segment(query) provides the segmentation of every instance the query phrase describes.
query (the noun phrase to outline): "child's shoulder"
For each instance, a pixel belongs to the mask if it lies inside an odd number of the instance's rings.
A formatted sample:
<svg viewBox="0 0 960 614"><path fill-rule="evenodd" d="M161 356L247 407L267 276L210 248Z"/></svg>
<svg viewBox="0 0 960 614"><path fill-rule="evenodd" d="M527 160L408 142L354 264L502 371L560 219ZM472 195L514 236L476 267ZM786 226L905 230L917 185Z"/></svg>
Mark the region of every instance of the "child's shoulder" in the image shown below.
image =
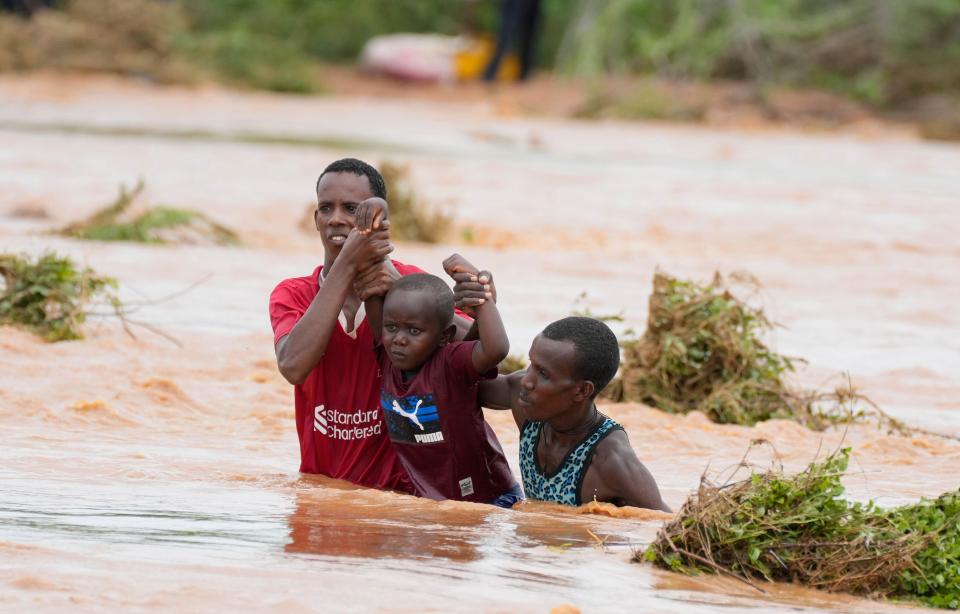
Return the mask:
<svg viewBox="0 0 960 614"><path fill-rule="evenodd" d="M472 348L477 342L477 340L471 340L467 341L462 340L458 341L452 341L447 343L439 348L440 350L444 350L448 352L459 351L466 347Z"/></svg>
<svg viewBox="0 0 960 614"><path fill-rule="evenodd" d="M446 374L469 373L473 366L472 358L473 348L477 341L453 341L438 347L429 360L433 372Z"/></svg>
<svg viewBox="0 0 960 614"><path fill-rule="evenodd" d="M445 344L437 348L430 360L436 365L440 366L447 365L457 365L463 362L468 358L472 359L472 351L475 341L453 341Z"/></svg>

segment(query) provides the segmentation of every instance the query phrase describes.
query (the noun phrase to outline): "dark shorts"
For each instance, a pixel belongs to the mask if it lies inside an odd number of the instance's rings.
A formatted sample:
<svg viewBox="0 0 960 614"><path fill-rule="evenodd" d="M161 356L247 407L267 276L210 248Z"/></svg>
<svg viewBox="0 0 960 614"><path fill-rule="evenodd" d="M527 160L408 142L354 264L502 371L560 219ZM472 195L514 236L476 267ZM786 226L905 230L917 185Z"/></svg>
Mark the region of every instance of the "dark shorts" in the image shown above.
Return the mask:
<svg viewBox="0 0 960 614"><path fill-rule="evenodd" d="M503 508L512 508L517 503L524 500L523 492L521 486L518 484L514 484L514 486L508 491L502 494L488 503L492 505Z"/></svg>

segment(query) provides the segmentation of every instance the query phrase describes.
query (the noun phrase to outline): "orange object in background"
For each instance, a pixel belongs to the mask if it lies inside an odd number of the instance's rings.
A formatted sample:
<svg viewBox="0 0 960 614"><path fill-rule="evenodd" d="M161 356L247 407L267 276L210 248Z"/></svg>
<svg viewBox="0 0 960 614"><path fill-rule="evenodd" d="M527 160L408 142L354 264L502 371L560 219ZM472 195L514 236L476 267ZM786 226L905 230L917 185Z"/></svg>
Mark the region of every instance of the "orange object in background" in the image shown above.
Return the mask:
<svg viewBox="0 0 960 614"><path fill-rule="evenodd" d="M483 74L493 55L495 48L495 41L490 37L484 36L464 38L464 47L454 55L454 74L457 80L464 81L479 79ZM506 55L501 62L497 75L497 81L516 81L519 76L520 67L518 57L512 53Z"/></svg>

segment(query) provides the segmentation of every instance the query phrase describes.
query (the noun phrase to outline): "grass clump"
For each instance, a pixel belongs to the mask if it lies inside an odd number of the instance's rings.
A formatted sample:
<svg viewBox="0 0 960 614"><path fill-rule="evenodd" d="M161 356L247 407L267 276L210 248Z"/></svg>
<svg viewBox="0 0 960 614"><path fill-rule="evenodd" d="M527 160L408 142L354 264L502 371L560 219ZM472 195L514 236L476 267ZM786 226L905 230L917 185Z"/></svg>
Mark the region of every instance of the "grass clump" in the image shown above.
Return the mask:
<svg viewBox="0 0 960 614"><path fill-rule="evenodd" d="M409 178L409 167L386 161L380 164L380 171L387 186L391 235L397 239L425 243L436 243L444 239L453 228L453 219L451 215L430 208L417 196L411 185Z"/></svg>
<svg viewBox="0 0 960 614"><path fill-rule="evenodd" d="M690 496L675 518L661 528L654 542L633 560L648 560L664 568L686 573L708 572L729 575L753 585L754 580L787 581L830 591L877 597L917 599L935 607L956 608L960 605L960 491L947 493L936 499L888 510L843 499L844 487L840 481L849 461L849 447L819 462L811 463L804 472L788 477L779 469L753 474L746 480L716 485L703 478L697 492Z"/></svg>
<svg viewBox="0 0 960 614"><path fill-rule="evenodd" d="M98 275L89 268L80 268L69 258L51 253L44 254L35 260L23 255L0 254L0 276L4 284L0 291L0 324L25 327L49 342L78 339L82 338L81 326L89 314L88 307L94 303L107 303L119 316L122 305L115 293L118 284L113 278Z"/></svg>
<svg viewBox="0 0 960 614"><path fill-rule="evenodd" d="M876 106L887 106L912 101L925 94L956 92L960 83L960 46L956 43L960 26L960 3L934 0L883 3L875 0L848 0L840 3L815 0L793 0L789 2L718 2L714 0L678 0L672 3L649 0L613 0L601 3L568 3L567 28L556 59L560 69L576 74L635 73L694 79L729 79L748 82L760 87L772 84L821 87L837 91Z"/></svg>
<svg viewBox="0 0 960 614"><path fill-rule="evenodd" d="M232 231L210 220L200 212L170 207L160 206L133 213L131 209L145 186L141 180L131 191L122 185L118 197L110 204L83 220L69 225L60 231L62 235L83 239L106 241L130 241L146 243L165 243L235 245L240 243L238 236Z"/></svg>
<svg viewBox="0 0 960 614"><path fill-rule="evenodd" d="M315 62L277 36L257 35L244 28L235 27L224 31L197 33L182 37L179 49L195 63L206 68L220 79L228 84L285 93L308 94L323 92L323 88Z"/></svg>
<svg viewBox="0 0 960 614"><path fill-rule="evenodd" d="M889 518L901 533L933 536L912 558L913 566L900 575L900 591L897 595L914 597L931 606L960 610L960 490L953 492L944 494L934 500L922 500L916 504L897 508L889 512Z"/></svg>
<svg viewBox="0 0 960 614"><path fill-rule="evenodd" d="M830 392L816 392L790 388L785 377L795 370L795 359L774 352L761 339L773 326L762 311L733 295L730 283L717 273L709 285L676 279L658 271L654 277L646 332L638 339L628 339L622 343L624 356L621 369L622 400L639 401L671 413L702 412L715 422L748 425L773 418L792 419L812 428L822 429L854 413L858 416L866 414L866 410L851 412L857 401L870 402L849 385ZM757 290L757 281L747 275L734 275L730 281Z"/></svg>

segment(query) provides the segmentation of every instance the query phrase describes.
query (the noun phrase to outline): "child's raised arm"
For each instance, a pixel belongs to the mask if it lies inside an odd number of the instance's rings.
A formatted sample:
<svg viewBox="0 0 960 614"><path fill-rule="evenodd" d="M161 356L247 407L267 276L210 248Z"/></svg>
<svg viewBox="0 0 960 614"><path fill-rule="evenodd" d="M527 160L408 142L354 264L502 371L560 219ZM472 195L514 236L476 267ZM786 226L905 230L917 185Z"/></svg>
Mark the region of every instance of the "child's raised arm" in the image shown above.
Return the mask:
<svg viewBox="0 0 960 614"><path fill-rule="evenodd" d="M472 354L474 366L478 373L483 373L496 366L507 357L509 350L509 341L496 304L492 301L487 301L477 308L477 318L479 340L475 346Z"/></svg>
<svg viewBox="0 0 960 614"><path fill-rule="evenodd" d="M364 303L367 318L375 343L380 343L382 332L383 308L385 295L389 290L392 283L390 274L386 269L388 262L384 261L376 264L358 274L354 284L354 290L357 295Z"/></svg>
<svg viewBox="0 0 960 614"><path fill-rule="evenodd" d="M373 294L366 297L364 301L366 316L375 344L381 343L384 296L377 294Z"/></svg>
<svg viewBox="0 0 960 614"><path fill-rule="evenodd" d="M472 356L474 367L479 373L483 373L499 364L507 355L509 351L509 341L496 304L493 300L485 300L476 307L476 322L479 340L474 348ZM453 278L456 274L468 273L479 278L481 274L492 279L488 271L480 272L471 264L458 254L453 254L443 262L445 271Z"/></svg>
<svg viewBox="0 0 960 614"><path fill-rule="evenodd" d="M385 280L384 269L388 260L383 261L358 272L357 276L354 282L354 290L360 299L364 301L366 316L375 342L379 343L381 339L382 325L383 302L385 293L389 290L389 282ZM389 232L388 205L384 199L376 197L371 197L359 203L355 215L355 227L365 235L378 230Z"/></svg>

